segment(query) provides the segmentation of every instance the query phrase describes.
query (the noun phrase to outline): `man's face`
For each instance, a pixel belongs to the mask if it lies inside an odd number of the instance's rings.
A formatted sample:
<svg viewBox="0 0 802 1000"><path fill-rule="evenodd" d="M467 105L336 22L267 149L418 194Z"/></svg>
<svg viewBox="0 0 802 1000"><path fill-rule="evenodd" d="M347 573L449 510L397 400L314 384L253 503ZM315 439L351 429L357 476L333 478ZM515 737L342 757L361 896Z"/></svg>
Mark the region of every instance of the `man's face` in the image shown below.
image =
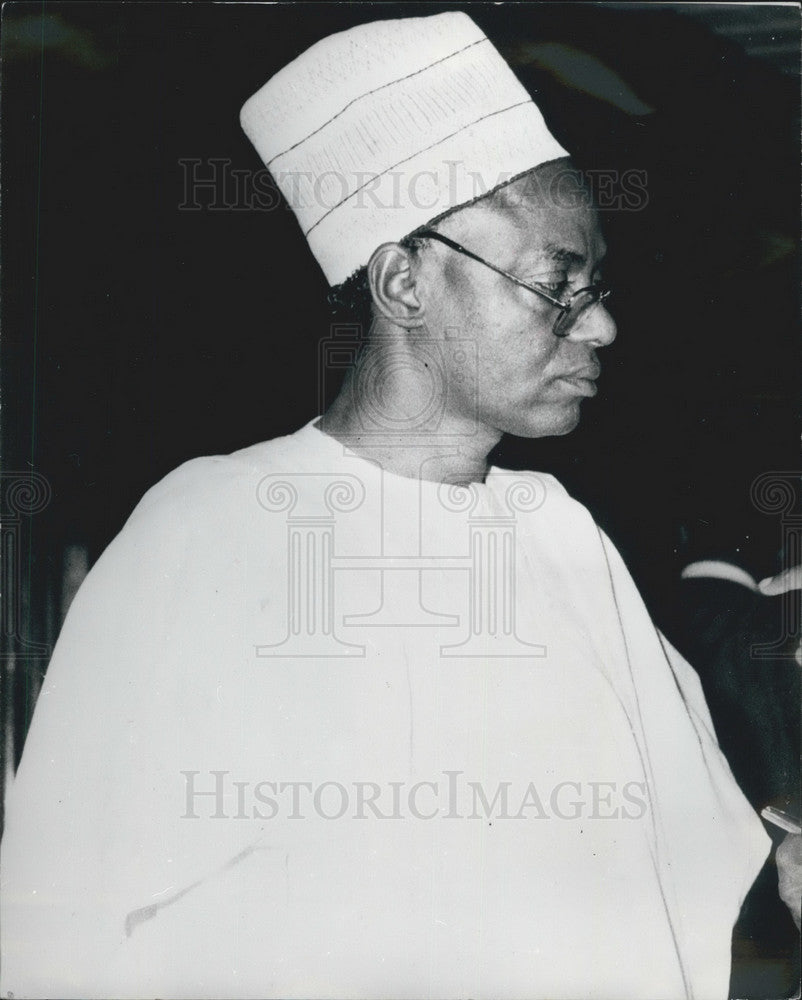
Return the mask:
<svg viewBox="0 0 802 1000"><path fill-rule="evenodd" d="M595 351L615 339L615 324L601 303L586 311L564 339L551 332L558 311L548 301L450 248L433 241L424 248L418 279L426 307L426 324L431 337L468 340L476 359L476 372L470 378L453 366L446 371L446 420L473 424L476 432L509 433L527 438L566 434L578 424L581 400L595 394L599 365ZM573 292L598 280L605 247L595 211L566 174L567 166L564 160L513 183L491 199L486 198L441 221L437 230L525 282L542 286L555 298L566 300Z"/></svg>

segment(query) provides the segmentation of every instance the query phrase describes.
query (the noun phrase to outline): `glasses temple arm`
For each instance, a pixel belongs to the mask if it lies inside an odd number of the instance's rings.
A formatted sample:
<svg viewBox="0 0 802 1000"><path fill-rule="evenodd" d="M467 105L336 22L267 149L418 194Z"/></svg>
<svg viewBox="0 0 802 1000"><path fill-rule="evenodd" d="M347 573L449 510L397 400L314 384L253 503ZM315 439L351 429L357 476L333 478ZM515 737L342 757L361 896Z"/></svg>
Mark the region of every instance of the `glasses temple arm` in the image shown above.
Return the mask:
<svg viewBox="0 0 802 1000"><path fill-rule="evenodd" d="M421 238L431 238L470 258L512 281L519 286L524 288L541 296L562 310L570 309L570 303L566 303L531 285L524 282L519 278L479 256L455 241L432 230L424 230L414 235Z"/></svg>

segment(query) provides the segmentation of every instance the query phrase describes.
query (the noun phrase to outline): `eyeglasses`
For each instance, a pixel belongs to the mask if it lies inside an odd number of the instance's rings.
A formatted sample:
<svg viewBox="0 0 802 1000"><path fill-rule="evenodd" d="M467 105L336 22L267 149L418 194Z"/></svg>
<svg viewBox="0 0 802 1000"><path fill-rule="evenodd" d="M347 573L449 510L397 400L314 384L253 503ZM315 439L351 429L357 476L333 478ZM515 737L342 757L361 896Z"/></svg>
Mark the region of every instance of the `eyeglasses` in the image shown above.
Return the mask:
<svg viewBox="0 0 802 1000"><path fill-rule="evenodd" d="M566 337L578 319L597 303L603 302L611 295L611 290L605 283L599 282L576 291L566 301L560 300L536 285L526 283L514 275L491 263L447 237L431 229L426 229L413 234L417 238L429 238L440 242L455 251L487 267L518 285L538 295L560 310L555 320L551 333L560 338Z"/></svg>

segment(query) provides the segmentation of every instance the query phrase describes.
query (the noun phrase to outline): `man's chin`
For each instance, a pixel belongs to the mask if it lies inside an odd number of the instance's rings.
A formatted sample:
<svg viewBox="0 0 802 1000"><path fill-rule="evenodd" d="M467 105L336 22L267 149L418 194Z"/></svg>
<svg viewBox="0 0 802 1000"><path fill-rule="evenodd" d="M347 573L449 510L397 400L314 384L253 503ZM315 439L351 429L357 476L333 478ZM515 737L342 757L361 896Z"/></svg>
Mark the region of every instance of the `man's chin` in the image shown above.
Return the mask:
<svg viewBox="0 0 802 1000"><path fill-rule="evenodd" d="M549 412L529 415L522 414L509 424L504 432L523 438L536 438L568 435L578 426L580 419L580 409L578 401L567 407L564 406Z"/></svg>

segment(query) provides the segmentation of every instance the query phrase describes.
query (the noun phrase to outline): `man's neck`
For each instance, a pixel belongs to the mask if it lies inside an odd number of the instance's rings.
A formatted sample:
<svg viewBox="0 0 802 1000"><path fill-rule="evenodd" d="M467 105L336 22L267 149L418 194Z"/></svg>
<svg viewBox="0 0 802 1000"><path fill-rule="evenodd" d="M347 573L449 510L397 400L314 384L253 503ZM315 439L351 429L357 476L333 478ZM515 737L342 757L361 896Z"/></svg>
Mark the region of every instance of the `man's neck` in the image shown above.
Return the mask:
<svg viewBox="0 0 802 1000"><path fill-rule="evenodd" d="M433 398L431 382L421 385L415 377L416 366L399 364L395 357L392 372L383 357L369 356L369 347L358 363L358 369L349 373L338 396L316 426L359 455L377 464L386 471L409 478L452 483L483 482L488 469L488 454L501 438L500 433L477 424L475 420L457 417L447 411L444 399ZM367 398L366 389L381 388L374 397ZM367 365L372 378L364 379Z"/></svg>

